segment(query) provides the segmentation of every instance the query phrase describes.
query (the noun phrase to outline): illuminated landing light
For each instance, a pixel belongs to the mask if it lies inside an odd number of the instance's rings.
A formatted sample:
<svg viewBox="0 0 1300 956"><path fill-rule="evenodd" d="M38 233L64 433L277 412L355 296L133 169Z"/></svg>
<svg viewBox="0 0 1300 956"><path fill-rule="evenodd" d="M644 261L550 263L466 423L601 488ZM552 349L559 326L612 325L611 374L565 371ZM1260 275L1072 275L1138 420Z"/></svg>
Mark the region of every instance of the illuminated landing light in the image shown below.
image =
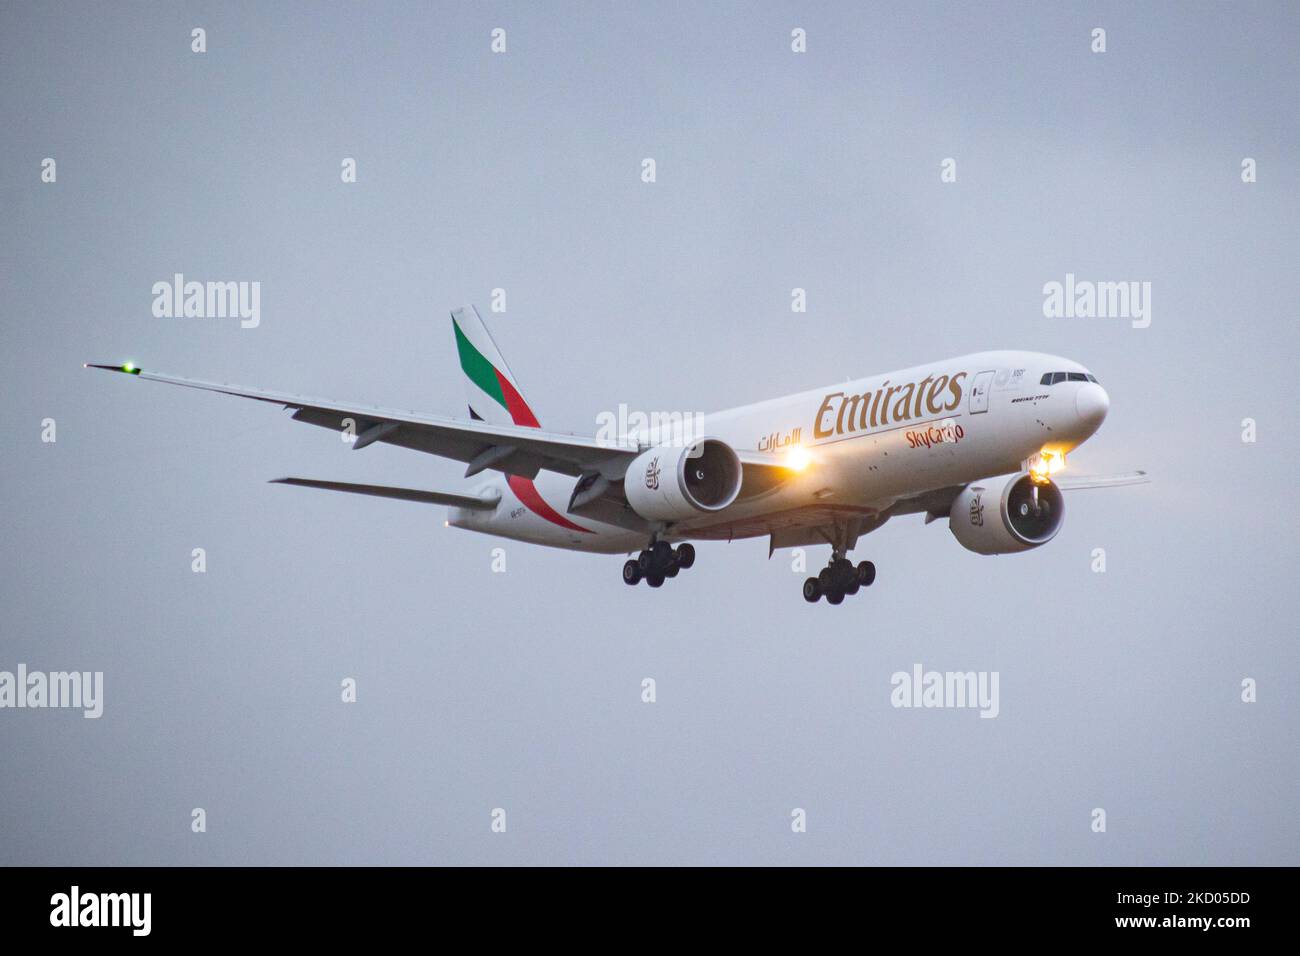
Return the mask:
<svg viewBox="0 0 1300 956"><path fill-rule="evenodd" d="M807 449L800 445L796 445L787 452L784 463L784 467L792 471L800 472L806 469L812 461L811 455Z"/></svg>
<svg viewBox="0 0 1300 956"><path fill-rule="evenodd" d="M1064 469L1066 465L1066 457L1063 451L1045 448L1026 462L1026 469L1034 482L1045 483L1049 481L1051 477Z"/></svg>

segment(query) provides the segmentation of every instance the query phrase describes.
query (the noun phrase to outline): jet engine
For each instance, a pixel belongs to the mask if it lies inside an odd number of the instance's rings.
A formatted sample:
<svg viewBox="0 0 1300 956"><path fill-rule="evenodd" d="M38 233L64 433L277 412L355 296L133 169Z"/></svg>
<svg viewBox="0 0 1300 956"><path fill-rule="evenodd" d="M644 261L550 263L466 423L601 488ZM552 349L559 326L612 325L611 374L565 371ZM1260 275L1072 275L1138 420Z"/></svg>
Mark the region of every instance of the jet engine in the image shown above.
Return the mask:
<svg viewBox="0 0 1300 956"><path fill-rule="evenodd" d="M633 510L647 520L669 522L683 520L704 513L720 511L732 503L739 493L742 477L742 467L736 452L722 440L705 438L688 445L667 445L650 448L638 455L629 465L624 480L624 493Z"/></svg>
<svg viewBox="0 0 1300 956"><path fill-rule="evenodd" d="M984 555L1014 553L1037 547L1050 541L1061 528L1064 516L1064 501L1060 489L1049 480L1035 481L1028 473L996 478L968 485L957 496L950 508L950 529L960 544L969 550Z"/></svg>

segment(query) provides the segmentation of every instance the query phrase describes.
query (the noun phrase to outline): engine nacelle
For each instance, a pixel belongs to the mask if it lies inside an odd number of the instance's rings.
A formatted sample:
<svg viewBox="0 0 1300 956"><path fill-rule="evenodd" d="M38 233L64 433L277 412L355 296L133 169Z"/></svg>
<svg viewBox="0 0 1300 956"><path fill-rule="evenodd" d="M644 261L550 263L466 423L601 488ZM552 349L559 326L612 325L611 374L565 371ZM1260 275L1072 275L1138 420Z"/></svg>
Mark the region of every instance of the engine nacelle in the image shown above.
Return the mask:
<svg viewBox="0 0 1300 956"><path fill-rule="evenodd" d="M970 484L959 493L950 509L950 529L958 541L969 550L984 555L1014 553L1037 547L1050 541L1061 528L1064 516L1064 500L1060 490L1052 481L1036 482L1026 473Z"/></svg>
<svg viewBox="0 0 1300 956"><path fill-rule="evenodd" d="M629 464L624 480L624 493L633 510L647 520L669 522L683 520L704 513L720 511L732 503L740 492L742 468L739 458L731 447L718 439L703 438L687 446L667 445L646 449Z"/></svg>

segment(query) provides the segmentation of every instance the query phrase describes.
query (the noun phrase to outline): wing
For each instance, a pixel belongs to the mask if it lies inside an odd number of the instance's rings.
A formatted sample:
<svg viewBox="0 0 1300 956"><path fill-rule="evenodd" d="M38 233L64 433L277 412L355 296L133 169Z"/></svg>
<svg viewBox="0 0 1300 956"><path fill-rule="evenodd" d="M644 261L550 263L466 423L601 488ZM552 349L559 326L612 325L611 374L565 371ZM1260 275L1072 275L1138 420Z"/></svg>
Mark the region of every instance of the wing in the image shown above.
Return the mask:
<svg viewBox="0 0 1300 956"><path fill-rule="evenodd" d="M1145 471L1139 470L1134 472L1105 476L1079 475L1059 475L1052 479L1062 490L1079 490L1083 489L1117 487L1143 483L1149 483L1151 479Z"/></svg>
<svg viewBox="0 0 1300 956"><path fill-rule="evenodd" d="M603 478L610 512L618 510L621 493L617 486L641 448L587 437L510 424L463 420L204 381L145 371L133 365L89 364L85 367L127 374L141 379L255 400L292 409L294 420L338 431L352 430L354 451L378 442L411 449L467 463L466 477L489 469L533 479L541 469L586 479ZM790 476L776 456L756 451L738 452L744 466L742 496L747 497L763 492Z"/></svg>
<svg viewBox="0 0 1300 956"><path fill-rule="evenodd" d="M965 486L951 486L908 498L900 499L885 513L892 517L914 513L926 513L925 524L947 517L953 501ZM1147 472L1139 470L1131 472L1107 476L1089 475L1057 475L1052 478L1053 482L1064 491L1117 487L1151 482Z"/></svg>
<svg viewBox="0 0 1300 956"><path fill-rule="evenodd" d="M485 497L377 485L340 482L290 477L284 477L269 482L296 486L338 491L468 509L490 511L496 508L500 500L499 496Z"/></svg>
<svg viewBox="0 0 1300 956"><path fill-rule="evenodd" d="M292 409L294 420L338 431L351 430L356 436L352 449L360 450L378 441L468 463L467 476L490 469L534 479L541 468L573 476L592 472L621 477L639 448L619 446L588 437L550 432L535 428L463 420L209 382L147 372L131 365L121 366L90 364L86 367L124 373L145 380L246 398Z"/></svg>

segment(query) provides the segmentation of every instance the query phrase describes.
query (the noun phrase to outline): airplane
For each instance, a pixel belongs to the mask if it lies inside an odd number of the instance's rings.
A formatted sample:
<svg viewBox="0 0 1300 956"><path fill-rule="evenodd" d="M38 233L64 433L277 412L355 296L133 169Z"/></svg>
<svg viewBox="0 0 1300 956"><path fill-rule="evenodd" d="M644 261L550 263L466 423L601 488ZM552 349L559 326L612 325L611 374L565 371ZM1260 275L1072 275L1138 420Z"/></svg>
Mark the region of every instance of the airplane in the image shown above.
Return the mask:
<svg viewBox="0 0 1300 956"><path fill-rule="evenodd" d="M837 605L875 580L875 565L847 558L861 538L894 517L922 513L926 524L946 518L958 543L981 555L1017 553L1046 545L1063 526L1065 490L1132 485L1149 480L1145 472L1090 477L1062 475L1068 454L1098 431L1109 410L1109 395L1088 368L1068 359L1029 351L992 351L972 354L702 415L650 419L618 436L585 436L544 430L474 305L451 311L454 337L468 403L468 420L193 380L144 370L134 365L85 365L143 379L257 400L291 409L293 420L339 431L356 451L381 442L467 463L464 488L453 492L287 477L275 483L448 506L447 525L529 543L600 554L639 554L623 563L623 582L657 588L696 562L693 542L769 537L768 558L779 548L830 544L828 566L803 583L803 598Z"/></svg>

